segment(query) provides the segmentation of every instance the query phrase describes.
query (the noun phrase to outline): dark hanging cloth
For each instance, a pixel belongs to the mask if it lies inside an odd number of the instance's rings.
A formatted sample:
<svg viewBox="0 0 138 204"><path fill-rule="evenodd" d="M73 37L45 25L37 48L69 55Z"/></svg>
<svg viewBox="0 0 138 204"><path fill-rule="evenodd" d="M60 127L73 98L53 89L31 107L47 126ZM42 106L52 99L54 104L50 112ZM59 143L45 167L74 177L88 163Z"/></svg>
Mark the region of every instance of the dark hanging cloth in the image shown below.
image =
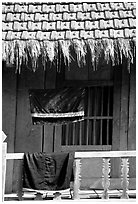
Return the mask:
<svg viewBox="0 0 138 204"><path fill-rule="evenodd" d="M75 122L80 121L84 119L84 104L85 88L64 88L60 89L51 89L47 90L43 89L39 90L30 90L29 93L31 112L33 124L43 124L47 123L54 124L65 124L71 122Z"/></svg>
<svg viewBox="0 0 138 204"><path fill-rule="evenodd" d="M49 154L45 153L25 153L24 158L23 179L23 188L28 188L38 190L61 190L68 189L70 186L70 182L73 178L73 159L74 155L71 153L53 153Z"/></svg>

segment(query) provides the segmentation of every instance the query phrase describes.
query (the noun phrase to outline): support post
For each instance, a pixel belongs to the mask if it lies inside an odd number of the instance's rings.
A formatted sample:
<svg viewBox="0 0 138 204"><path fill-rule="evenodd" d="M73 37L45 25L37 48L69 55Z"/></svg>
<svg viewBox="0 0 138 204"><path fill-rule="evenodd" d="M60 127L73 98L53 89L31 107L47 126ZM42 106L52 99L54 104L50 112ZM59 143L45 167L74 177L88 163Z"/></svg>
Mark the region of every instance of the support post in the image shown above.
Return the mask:
<svg viewBox="0 0 138 204"><path fill-rule="evenodd" d="M104 189L102 196L102 199L109 199L108 191L110 184L110 177L109 179L110 175L109 176L111 168L109 167L111 167L110 162L110 158L103 158L103 171L102 169L103 173L103 174L102 178L103 177L102 181L102 185Z"/></svg>
<svg viewBox="0 0 138 204"><path fill-rule="evenodd" d="M121 183L123 190L121 198L124 199L128 199L129 197L127 191L128 191L129 181L129 177L128 179L129 175L128 176L129 168L129 159L127 158L121 158L121 181L122 179Z"/></svg>
<svg viewBox="0 0 138 204"><path fill-rule="evenodd" d="M2 147L2 201L4 201L5 187L6 173L6 159L7 147L7 143L5 142L3 142Z"/></svg>
<svg viewBox="0 0 138 204"><path fill-rule="evenodd" d="M73 194L73 198L74 200L79 199L79 190L80 186L81 174L80 176L81 172L81 160L79 159L75 159L74 162L74 167L73 165L74 169L74 185Z"/></svg>

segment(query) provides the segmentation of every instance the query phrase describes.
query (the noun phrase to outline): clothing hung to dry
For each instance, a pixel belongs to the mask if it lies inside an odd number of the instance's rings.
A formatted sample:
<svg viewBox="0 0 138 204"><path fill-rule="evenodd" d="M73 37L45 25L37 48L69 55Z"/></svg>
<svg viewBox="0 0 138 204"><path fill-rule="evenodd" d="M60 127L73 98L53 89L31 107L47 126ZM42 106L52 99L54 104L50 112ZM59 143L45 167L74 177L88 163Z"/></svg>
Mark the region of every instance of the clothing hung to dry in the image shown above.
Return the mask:
<svg viewBox="0 0 138 204"><path fill-rule="evenodd" d="M71 88L67 87L69 88L54 89L44 90L46 89L36 90L30 90L29 93L30 103L31 113L33 124L43 124L47 123L52 124L65 124L71 122L76 122L84 119L84 106L85 88Z"/></svg>
<svg viewBox="0 0 138 204"><path fill-rule="evenodd" d="M62 190L70 188L70 181L73 180L73 154L69 153L53 153L49 154L45 153L25 153L24 157L23 178L23 188L28 188L38 190Z"/></svg>

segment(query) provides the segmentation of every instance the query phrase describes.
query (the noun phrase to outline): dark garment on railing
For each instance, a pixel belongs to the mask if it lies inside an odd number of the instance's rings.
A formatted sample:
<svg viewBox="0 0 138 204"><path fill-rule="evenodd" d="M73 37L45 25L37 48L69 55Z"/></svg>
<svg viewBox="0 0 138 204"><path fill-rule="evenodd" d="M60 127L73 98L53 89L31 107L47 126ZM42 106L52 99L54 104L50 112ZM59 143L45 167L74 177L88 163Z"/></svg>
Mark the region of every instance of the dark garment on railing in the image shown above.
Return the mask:
<svg viewBox="0 0 138 204"><path fill-rule="evenodd" d="M24 156L23 180L23 188L29 188L39 190L61 190L66 189L70 187L70 182L72 177L73 167L73 154L69 153L53 153L49 154L45 153L26 153Z"/></svg>

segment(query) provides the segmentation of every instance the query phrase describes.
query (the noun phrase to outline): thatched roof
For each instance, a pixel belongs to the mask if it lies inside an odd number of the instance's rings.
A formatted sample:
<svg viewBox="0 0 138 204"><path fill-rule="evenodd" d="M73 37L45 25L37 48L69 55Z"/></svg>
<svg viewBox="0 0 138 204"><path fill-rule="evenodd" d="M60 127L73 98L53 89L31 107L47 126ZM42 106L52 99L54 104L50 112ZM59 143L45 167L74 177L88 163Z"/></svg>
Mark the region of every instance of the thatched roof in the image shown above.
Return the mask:
<svg viewBox="0 0 138 204"><path fill-rule="evenodd" d="M28 64L29 59L31 59L33 71L37 68L38 59L41 58L44 68L47 61L53 61L57 59L60 53L64 56L64 63L70 63L72 59L71 53L71 49L74 49L77 55L78 65L82 62L85 63L85 57L88 51L91 55L91 61L93 69L101 54L108 61L110 60L113 65L121 63L123 55L127 58L129 62L133 63L133 59L135 54L136 38L136 2L99 2L93 3L88 2L86 3L80 2L76 3L51 3L39 2L35 3L31 2L25 3L15 2L17 3L2 3L2 15L3 19L2 30L2 37L3 41L2 44L3 48L2 53L2 59L8 64L16 64L16 69L20 69L22 63Z"/></svg>

